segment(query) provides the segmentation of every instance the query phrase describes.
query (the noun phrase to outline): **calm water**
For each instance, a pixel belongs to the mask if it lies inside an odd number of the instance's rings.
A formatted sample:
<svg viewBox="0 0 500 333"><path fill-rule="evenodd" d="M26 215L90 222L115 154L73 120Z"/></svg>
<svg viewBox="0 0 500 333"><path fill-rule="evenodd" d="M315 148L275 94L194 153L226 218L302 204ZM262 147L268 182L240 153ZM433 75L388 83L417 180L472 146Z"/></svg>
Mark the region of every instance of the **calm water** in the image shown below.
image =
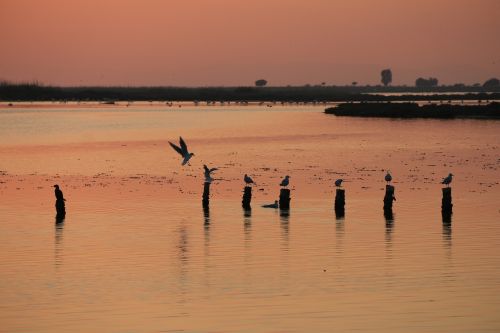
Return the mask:
<svg viewBox="0 0 500 333"><path fill-rule="evenodd" d="M435 332L499 332L500 299L500 122L469 120L402 120L339 118L323 114L320 106L266 107L252 106L201 107L136 104L131 106L37 105L0 109L0 332ZM259 207L277 199L282 176L291 175L292 202L289 214ZM441 220L441 177L454 173L453 190L454 213L450 222ZM382 210L385 169L391 169L396 190L393 219L385 219ZM203 163L218 167L212 187L210 211L202 210ZM167 145L181 134L195 154L191 166L181 167L178 155ZM334 179L345 178L346 216L337 220L333 211ZM65 193L68 214L63 224L55 224L53 184L58 183ZM246 172L255 179L251 213L241 210L242 178Z"/></svg>

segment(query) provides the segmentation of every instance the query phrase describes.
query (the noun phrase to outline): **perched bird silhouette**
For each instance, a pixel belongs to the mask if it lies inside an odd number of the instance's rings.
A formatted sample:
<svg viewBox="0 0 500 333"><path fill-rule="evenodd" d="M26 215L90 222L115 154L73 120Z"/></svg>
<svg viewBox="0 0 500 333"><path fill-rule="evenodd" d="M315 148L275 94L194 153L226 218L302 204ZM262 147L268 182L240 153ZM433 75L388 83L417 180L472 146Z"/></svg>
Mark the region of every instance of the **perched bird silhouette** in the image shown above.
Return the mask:
<svg viewBox="0 0 500 333"><path fill-rule="evenodd" d="M337 179L335 182L335 186L340 187L341 187L341 185L343 181L343 179Z"/></svg>
<svg viewBox="0 0 500 333"><path fill-rule="evenodd" d="M278 200L275 200L274 204L270 204L262 205L263 208L279 208Z"/></svg>
<svg viewBox="0 0 500 333"><path fill-rule="evenodd" d="M289 178L291 178L287 175L288 176L284 176L286 177L281 181L280 186L285 187L287 187L289 184Z"/></svg>
<svg viewBox="0 0 500 333"><path fill-rule="evenodd" d="M181 136L179 140L180 146L180 147L176 145L169 141L169 143L174 150L180 154L183 158L182 165L188 164L189 166L189 161L194 154L189 152L186 144L182 137Z"/></svg>
<svg viewBox="0 0 500 333"><path fill-rule="evenodd" d="M390 170L387 170L387 174L385 176L385 180L387 183L388 184L392 181L392 177L390 173Z"/></svg>
<svg viewBox="0 0 500 333"><path fill-rule="evenodd" d="M449 186L452 181L453 174L452 173L448 173L450 174L442 180L441 184L445 184L448 188Z"/></svg>
<svg viewBox="0 0 500 333"><path fill-rule="evenodd" d="M63 192L60 190L59 185L55 185L53 186L55 189L55 194L56 200L60 200L65 201L64 197L63 196Z"/></svg>
<svg viewBox="0 0 500 333"><path fill-rule="evenodd" d="M203 165L204 169L205 182L210 183L213 181L213 178L211 177L211 173L219 169L217 168L211 168L209 169L205 164Z"/></svg>
<svg viewBox="0 0 500 333"><path fill-rule="evenodd" d="M250 177L246 174L244 176L244 181L247 185L254 184L255 184L252 178Z"/></svg>

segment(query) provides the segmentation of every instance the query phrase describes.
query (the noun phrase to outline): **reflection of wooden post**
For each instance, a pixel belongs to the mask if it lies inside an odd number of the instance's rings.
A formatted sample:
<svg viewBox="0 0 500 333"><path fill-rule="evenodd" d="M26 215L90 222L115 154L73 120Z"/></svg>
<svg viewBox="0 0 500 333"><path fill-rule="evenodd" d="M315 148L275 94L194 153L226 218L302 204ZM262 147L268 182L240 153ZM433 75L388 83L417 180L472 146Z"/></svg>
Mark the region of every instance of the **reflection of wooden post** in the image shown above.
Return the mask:
<svg viewBox="0 0 500 333"><path fill-rule="evenodd" d="M202 200L202 204L204 208L208 208L209 206L210 185L210 182L205 182L204 185L203 195Z"/></svg>
<svg viewBox="0 0 500 333"><path fill-rule="evenodd" d="M290 199L291 201L290 194L290 190L285 188L282 188L280 191L279 202L279 206L280 210L288 210L290 207Z"/></svg>
<svg viewBox="0 0 500 333"><path fill-rule="evenodd" d="M453 204L452 203L452 194L451 187L444 187L446 188L442 188L442 213L443 217L446 217L451 216Z"/></svg>
<svg viewBox="0 0 500 333"><path fill-rule="evenodd" d="M386 189L384 199L384 211L388 211L392 210L392 207L393 201L397 200L396 199L394 194L395 190L394 186L390 185L386 185Z"/></svg>
<svg viewBox="0 0 500 333"><path fill-rule="evenodd" d="M244 209L249 210L251 209L250 202L251 204L252 192L252 188L249 186L245 186L244 188L244 192L242 200L242 205Z"/></svg>
<svg viewBox="0 0 500 333"><path fill-rule="evenodd" d="M338 188L337 190L336 188L335 205L335 212L337 217L343 217L345 214L345 190L343 189Z"/></svg>

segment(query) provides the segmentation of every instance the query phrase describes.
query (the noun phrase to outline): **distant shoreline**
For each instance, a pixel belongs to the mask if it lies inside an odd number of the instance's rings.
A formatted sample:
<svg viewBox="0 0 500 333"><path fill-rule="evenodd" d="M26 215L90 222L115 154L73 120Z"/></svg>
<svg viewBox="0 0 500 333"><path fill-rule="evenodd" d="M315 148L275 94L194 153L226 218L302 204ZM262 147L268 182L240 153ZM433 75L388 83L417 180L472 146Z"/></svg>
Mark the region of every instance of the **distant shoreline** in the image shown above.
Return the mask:
<svg viewBox="0 0 500 333"><path fill-rule="evenodd" d="M275 87L199 87L195 88L181 87L64 87L48 86L37 84L13 84L0 82L0 101L8 102L13 101L107 101L169 101L218 102L222 101L257 102L310 102L379 101L434 101L457 100L500 100L500 89L486 90L482 87L468 86L442 86L426 88L399 86L297 86Z"/></svg>
<svg viewBox="0 0 500 333"><path fill-rule="evenodd" d="M332 114L338 116L363 117L405 118L427 118L450 119L456 118L479 119L500 119L500 103L496 102L486 104L476 105L446 104L431 104L419 105L416 103L342 103L335 107L325 108L325 114Z"/></svg>

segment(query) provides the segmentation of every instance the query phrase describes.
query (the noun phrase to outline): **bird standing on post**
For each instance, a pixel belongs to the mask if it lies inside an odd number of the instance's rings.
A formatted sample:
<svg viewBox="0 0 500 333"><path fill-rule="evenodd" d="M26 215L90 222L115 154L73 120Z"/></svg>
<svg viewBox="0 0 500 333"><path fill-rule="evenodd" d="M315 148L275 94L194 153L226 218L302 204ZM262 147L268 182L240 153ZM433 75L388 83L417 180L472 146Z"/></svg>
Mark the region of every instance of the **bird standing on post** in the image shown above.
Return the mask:
<svg viewBox="0 0 500 333"><path fill-rule="evenodd" d="M247 185L254 184L255 184L252 178L250 177L246 174L244 176L244 181Z"/></svg>
<svg viewBox="0 0 500 333"><path fill-rule="evenodd" d="M343 179L337 179L335 182L335 186L337 187L341 187L341 185L343 181Z"/></svg>
<svg viewBox="0 0 500 333"><path fill-rule="evenodd" d="M179 138L180 147L176 145L169 141L169 143L174 150L180 154L183 158L182 164L183 166L186 164L190 165L189 161L194 154L189 152L186 144L182 137Z"/></svg>
<svg viewBox="0 0 500 333"><path fill-rule="evenodd" d="M280 186L285 187L287 187L289 184L289 178L291 178L287 175L288 176L284 176L286 177L281 181Z"/></svg>
<svg viewBox="0 0 500 333"><path fill-rule="evenodd" d="M392 181L392 177L390 173L390 170L387 170L387 172L385 176L385 180L387 183L388 184Z"/></svg>
<svg viewBox="0 0 500 333"><path fill-rule="evenodd" d="M449 186L452 181L453 174L452 173L448 173L450 174L442 180L441 184L445 184L448 188Z"/></svg>
<svg viewBox="0 0 500 333"><path fill-rule="evenodd" d="M213 180L213 178L211 178L211 173L219 169L217 168L213 168L209 169L205 164L203 165L204 169L205 182L211 183Z"/></svg>

